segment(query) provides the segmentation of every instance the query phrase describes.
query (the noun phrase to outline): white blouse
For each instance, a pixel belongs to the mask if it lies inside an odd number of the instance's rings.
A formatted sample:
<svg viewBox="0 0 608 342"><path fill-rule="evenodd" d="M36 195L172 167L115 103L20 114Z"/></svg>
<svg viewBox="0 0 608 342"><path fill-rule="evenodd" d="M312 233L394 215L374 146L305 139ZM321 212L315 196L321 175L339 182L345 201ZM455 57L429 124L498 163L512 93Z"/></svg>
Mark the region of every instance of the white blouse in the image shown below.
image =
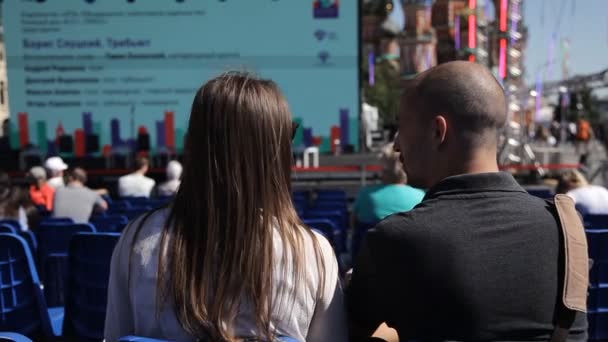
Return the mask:
<svg viewBox="0 0 608 342"><path fill-rule="evenodd" d="M132 335L181 341L196 341L195 337L189 335L183 330L169 306L161 312L159 320L156 315L156 281L160 238L169 210L164 208L151 215L144 224L135 242L131 262L130 282L128 287L128 262L134 235L140 220L131 223L124 231L113 253L108 294L108 302L105 326L105 340L109 342L117 341L121 336ZM296 284L292 278L284 279L282 274L291 274L288 269L286 273L276 267L274 280L274 294L280 288L287 294L295 293L295 295L278 303L272 314L272 324L278 333L294 338L299 341L324 342L328 341L341 342L347 340L343 295L338 275L339 271L333 250L325 238L315 233L318 240L325 265L325 288L319 291L319 272L311 238L306 233L304 248L306 263L305 278ZM245 303L241 309L234 323L235 335L245 337L255 335L255 322L250 311ZM278 261L282 256L282 244L279 235L275 232L274 254Z"/></svg>

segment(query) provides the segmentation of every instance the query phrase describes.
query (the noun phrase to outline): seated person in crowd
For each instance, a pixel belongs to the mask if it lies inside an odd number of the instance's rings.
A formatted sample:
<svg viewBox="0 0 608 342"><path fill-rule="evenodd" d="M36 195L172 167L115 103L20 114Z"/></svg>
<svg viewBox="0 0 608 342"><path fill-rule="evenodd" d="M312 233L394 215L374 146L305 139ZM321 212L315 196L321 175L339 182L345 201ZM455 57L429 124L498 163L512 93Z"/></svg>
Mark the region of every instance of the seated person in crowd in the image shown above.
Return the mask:
<svg viewBox="0 0 608 342"><path fill-rule="evenodd" d="M44 168L40 166L35 166L30 169L29 173L29 177L31 177L32 183L29 189L29 194L32 201L34 205L42 207L49 211L52 211L53 205L54 195L55 189L48 184L47 180L47 176L46 172Z"/></svg>
<svg viewBox="0 0 608 342"><path fill-rule="evenodd" d="M399 153L393 150L394 146L392 143L384 147L381 154L380 161L383 167L382 176L382 184L363 187L358 193L353 206L353 212L357 222L365 224L375 224L391 214L408 211L412 209L421 202L424 196L424 192L420 190L407 185L407 176L403 170L403 166L399 158Z"/></svg>
<svg viewBox="0 0 608 342"><path fill-rule="evenodd" d="M63 161L61 157L57 156L49 157L45 162L45 168L47 169L51 176L48 181L48 184L52 187L56 189L65 186L64 177L64 172L68 169L68 165Z"/></svg>
<svg viewBox="0 0 608 342"><path fill-rule="evenodd" d="M303 342L346 342L343 300L336 258L328 240L301 224L291 200L292 119L287 103L274 82L256 79L246 74L228 73L209 81L195 95L186 136L182 183L171 207L158 209L132 222L123 232L112 257L105 328L105 341L112 342L125 335L136 335L176 341L217 341L258 340L273 341L276 336L289 336Z"/></svg>
<svg viewBox="0 0 608 342"><path fill-rule="evenodd" d="M583 312L568 311L564 303L564 267L565 249L562 229L554 206L527 193L510 174L499 171L496 158L498 135L507 118L507 102L502 88L489 70L479 64L460 61L441 64L426 71L404 85L399 114L399 131L396 141L410 185L428 190L422 202L411 211L392 215L368 231L352 273L347 298L351 341L365 341L383 322L396 330L400 341L587 341L587 319ZM570 288L578 297L589 284L583 274L587 272L586 257L579 257L578 269L571 273L578 283Z"/></svg>
<svg viewBox="0 0 608 342"><path fill-rule="evenodd" d="M149 169L149 160L145 157L141 156L136 158L136 171L130 174L120 177L118 181L118 189L120 197L150 197L152 191L155 185L155 181L151 178L145 176Z"/></svg>
<svg viewBox="0 0 608 342"><path fill-rule="evenodd" d="M180 162L175 160L171 160L168 164L166 169L167 181L161 184L157 188L157 196L173 196L177 191L180 185L181 181L180 180L183 168Z"/></svg>
<svg viewBox="0 0 608 342"><path fill-rule="evenodd" d="M584 214L608 214L608 191L604 186L593 185L589 184L587 180L579 170L569 170L563 174L560 178L558 186L556 190L557 193L564 193L570 197L575 201L577 209Z"/></svg>
<svg viewBox="0 0 608 342"><path fill-rule="evenodd" d="M107 210L108 206L106 202L96 191L92 190L85 186L87 179L86 172L80 168L76 168L68 171L67 176L67 185L56 190L54 199L53 212L53 217L65 217L72 218L77 223L85 223L89 221L91 215L94 210L101 211Z"/></svg>
<svg viewBox="0 0 608 342"><path fill-rule="evenodd" d="M9 219L17 221L20 226L19 228L24 231L34 227L39 221L37 210L28 197L26 192L19 188L13 185L7 173L0 171L0 220L5 219Z"/></svg>

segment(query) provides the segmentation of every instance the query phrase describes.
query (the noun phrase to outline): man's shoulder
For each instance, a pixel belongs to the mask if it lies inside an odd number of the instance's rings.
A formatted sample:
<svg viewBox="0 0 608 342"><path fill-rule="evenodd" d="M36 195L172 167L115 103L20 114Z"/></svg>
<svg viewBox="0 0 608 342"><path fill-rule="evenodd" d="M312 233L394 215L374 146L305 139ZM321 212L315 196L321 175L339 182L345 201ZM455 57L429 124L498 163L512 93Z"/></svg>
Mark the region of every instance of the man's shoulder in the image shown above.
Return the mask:
<svg viewBox="0 0 608 342"><path fill-rule="evenodd" d="M411 211L393 214L378 223L369 233L379 239L387 239L392 240L411 237L423 234L427 231L428 225L428 221L424 212L415 209Z"/></svg>

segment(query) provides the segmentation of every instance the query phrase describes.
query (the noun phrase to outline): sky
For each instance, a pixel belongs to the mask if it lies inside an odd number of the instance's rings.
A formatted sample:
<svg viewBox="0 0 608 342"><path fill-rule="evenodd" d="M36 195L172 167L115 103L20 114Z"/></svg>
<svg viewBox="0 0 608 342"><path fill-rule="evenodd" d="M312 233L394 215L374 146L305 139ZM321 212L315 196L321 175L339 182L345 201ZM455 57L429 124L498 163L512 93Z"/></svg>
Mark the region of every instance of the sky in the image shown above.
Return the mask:
<svg viewBox="0 0 608 342"><path fill-rule="evenodd" d="M599 72L608 68L608 0L524 0L524 21L528 28L529 33L527 47L525 54L526 79L529 84L534 84L537 74L544 74L544 80L554 80L562 78L562 39L568 39L570 43L569 56L570 54L569 72L570 76ZM550 57L551 43L554 33L556 37L554 52L555 63L553 67L543 68L542 65L546 64ZM561 10L561 19L557 19Z"/></svg>

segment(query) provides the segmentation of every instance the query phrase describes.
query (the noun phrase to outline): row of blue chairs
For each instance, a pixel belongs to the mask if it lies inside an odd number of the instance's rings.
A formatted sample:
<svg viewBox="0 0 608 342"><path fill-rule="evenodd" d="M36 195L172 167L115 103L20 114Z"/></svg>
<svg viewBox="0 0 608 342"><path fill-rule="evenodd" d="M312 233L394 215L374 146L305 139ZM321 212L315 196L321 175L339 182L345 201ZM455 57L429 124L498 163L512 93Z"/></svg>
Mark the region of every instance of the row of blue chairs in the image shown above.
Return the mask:
<svg viewBox="0 0 608 342"><path fill-rule="evenodd" d="M107 298L107 288L111 255L120 235L115 233L79 233L74 235L70 242L68 255L65 297L65 307L48 307L43 291L43 287L39 277L33 256L25 240L15 234L0 233L0 286L2 294L0 322L0 330L13 331L38 340L46 340L59 336L68 336L102 340Z"/></svg>

